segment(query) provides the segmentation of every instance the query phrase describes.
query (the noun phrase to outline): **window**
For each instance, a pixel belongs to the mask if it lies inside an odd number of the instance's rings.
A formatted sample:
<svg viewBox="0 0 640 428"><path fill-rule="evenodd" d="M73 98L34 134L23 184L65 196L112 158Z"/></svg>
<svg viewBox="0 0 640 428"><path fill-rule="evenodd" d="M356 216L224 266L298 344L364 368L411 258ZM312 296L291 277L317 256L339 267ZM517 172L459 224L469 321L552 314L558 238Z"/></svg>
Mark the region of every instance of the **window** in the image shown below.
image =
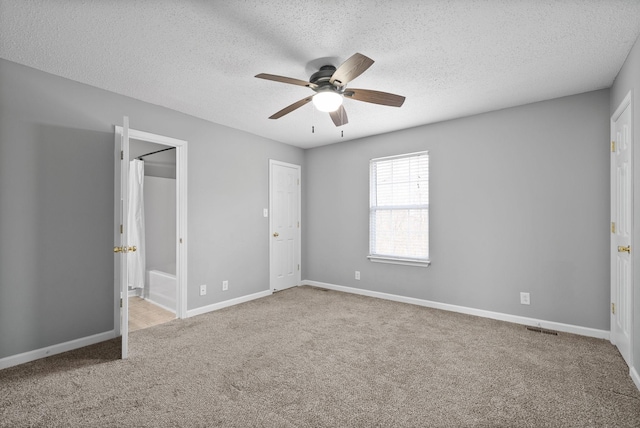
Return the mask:
<svg viewBox="0 0 640 428"><path fill-rule="evenodd" d="M429 266L429 233L428 152L421 152L374 159L370 160L370 253L368 258L372 261L391 263Z"/></svg>

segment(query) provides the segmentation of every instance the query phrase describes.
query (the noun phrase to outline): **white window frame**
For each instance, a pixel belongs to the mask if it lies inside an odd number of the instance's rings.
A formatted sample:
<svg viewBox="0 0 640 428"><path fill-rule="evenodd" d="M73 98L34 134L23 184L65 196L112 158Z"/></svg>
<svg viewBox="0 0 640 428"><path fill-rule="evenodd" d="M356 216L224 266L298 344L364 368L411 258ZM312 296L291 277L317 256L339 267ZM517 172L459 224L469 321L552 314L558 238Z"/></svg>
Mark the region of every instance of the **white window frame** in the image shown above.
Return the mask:
<svg viewBox="0 0 640 428"><path fill-rule="evenodd" d="M369 254L367 258L373 262L396 264L405 265L426 267L430 265L429 244L429 222L427 222L427 258L423 259L419 258L409 258L391 255L387 255L375 254L373 251L374 243L374 212L381 209L388 210L399 210L416 209L429 211L429 200L426 204L414 205L387 206L379 207L376 200L377 190L377 175L374 171L374 165L380 162L403 158L407 158L421 156L426 156L428 166L429 159L429 155L428 151L417 152L384 157L376 158L370 160L370 188L369 235ZM427 166L427 184L429 179Z"/></svg>

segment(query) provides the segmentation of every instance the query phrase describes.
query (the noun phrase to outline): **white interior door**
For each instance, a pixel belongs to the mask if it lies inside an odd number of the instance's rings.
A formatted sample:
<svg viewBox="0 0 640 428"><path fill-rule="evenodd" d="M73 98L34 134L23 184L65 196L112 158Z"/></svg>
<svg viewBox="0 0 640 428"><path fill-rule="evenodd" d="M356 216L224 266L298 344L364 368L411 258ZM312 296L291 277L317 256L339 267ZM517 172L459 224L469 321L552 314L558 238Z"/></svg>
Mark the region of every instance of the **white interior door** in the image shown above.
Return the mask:
<svg viewBox="0 0 640 428"><path fill-rule="evenodd" d="M300 261L301 257L300 201L301 192L300 187L300 166L270 160L270 288L274 291L286 289L300 284L301 280Z"/></svg>
<svg viewBox="0 0 640 428"><path fill-rule="evenodd" d="M120 210L119 217L119 226L116 228L120 238L116 240L114 252L116 259L116 265L120 271L116 274L119 279L120 299L120 313L118 314L120 322L120 333L122 340L122 359L126 359L128 355L128 255L129 250L128 241L128 202L129 180L129 119L125 116L123 119L123 125L120 134L120 152L116 159L116 171L120 172L119 176L120 180L118 189Z"/></svg>
<svg viewBox="0 0 640 428"><path fill-rule="evenodd" d="M633 191L631 121L631 110L630 97L627 97L612 117L611 131L612 135L611 178L611 233L611 342L616 346L629 366L631 362L631 301L633 269L631 250L631 240L633 232Z"/></svg>

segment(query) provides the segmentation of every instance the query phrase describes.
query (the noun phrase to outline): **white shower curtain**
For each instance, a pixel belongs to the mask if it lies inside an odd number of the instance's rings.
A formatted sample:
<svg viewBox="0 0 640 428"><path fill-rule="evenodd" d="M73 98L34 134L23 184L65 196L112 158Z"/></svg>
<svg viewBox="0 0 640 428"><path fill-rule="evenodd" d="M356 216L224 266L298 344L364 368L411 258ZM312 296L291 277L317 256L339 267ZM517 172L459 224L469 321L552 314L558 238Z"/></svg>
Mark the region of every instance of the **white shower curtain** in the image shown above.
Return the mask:
<svg viewBox="0 0 640 428"><path fill-rule="evenodd" d="M137 247L136 252L129 252L128 275L128 284L130 288L144 288L146 267L145 264L145 237L144 214L144 161L135 159L130 161L129 178L129 199L128 222L129 226L128 237L128 245Z"/></svg>

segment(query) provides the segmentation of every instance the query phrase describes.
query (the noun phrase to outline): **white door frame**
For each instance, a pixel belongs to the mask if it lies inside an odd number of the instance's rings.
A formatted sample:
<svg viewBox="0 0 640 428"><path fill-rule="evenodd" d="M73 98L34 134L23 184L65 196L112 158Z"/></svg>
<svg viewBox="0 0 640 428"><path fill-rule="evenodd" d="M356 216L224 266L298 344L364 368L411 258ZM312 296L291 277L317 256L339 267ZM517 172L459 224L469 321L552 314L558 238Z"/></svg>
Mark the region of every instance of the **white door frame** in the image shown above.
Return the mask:
<svg viewBox="0 0 640 428"><path fill-rule="evenodd" d="M300 268L296 274L296 281L297 285L301 285L301 279L302 263L301 258L302 250L301 252L302 243L301 238L302 232L301 209L302 203L301 198L301 166L271 159L269 159L269 264L270 268L269 277L270 289L273 293L275 286L272 280L271 263L274 256L273 241L272 236L274 231L273 216L274 196L272 179L273 166L276 165L292 168L297 170L297 173L300 180L300 184L297 186L298 190L297 199L298 197L298 218L300 225L297 230L297 234L296 238L298 245L296 257L300 264Z"/></svg>
<svg viewBox="0 0 640 428"><path fill-rule="evenodd" d="M633 324L634 320L633 305L633 293L635 277L635 269L634 265L635 251L639 251L640 247L635 245L634 234L634 177L633 179L635 166L634 161L635 151L633 133L633 117L632 94L630 91L625 97L611 117L610 124L610 133L612 143L616 140L615 124L627 107L629 108L631 118L630 123L630 134L631 156L629 163L631 167L631 178L630 182L632 187L630 194L631 214L630 219L631 253L629 258L630 266L630 279L628 300L629 326L629 355L622 355L631 368L633 348ZM616 322L613 307L613 303L618 304L616 300L616 281L617 279L615 261L615 255L618 250L612 233L610 250L611 258L611 284L610 288L612 307L610 313L610 326L612 333L609 338L612 344L616 345L615 341L617 335L614 332ZM614 166L613 154L611 159L611 183L614 184L614 174L616 174ZM613 201L613 185L612 188L612 203ZM612 205L611 209L613 214L614 207Z"/></svg>
<svg viewBox="0 0 640 428"><path fill-rule="evenodd" d="M141 140L167 146L176 147L176 318L187 318L187 192L187 141L150 133L129 128L129 139ZM116 335L121 335L122 330L120 324L120 287L119 272L116 272L115 290L116 300L114 304L114 314ZM116 234L119 234L120 222L120 193L119 189L120 175L117 167L115 173L115 200L114 205ZM122 126L115 126L116 154L120 153L120 141L123 130ZM119 162L119 155L115 161Z"/></svg>

